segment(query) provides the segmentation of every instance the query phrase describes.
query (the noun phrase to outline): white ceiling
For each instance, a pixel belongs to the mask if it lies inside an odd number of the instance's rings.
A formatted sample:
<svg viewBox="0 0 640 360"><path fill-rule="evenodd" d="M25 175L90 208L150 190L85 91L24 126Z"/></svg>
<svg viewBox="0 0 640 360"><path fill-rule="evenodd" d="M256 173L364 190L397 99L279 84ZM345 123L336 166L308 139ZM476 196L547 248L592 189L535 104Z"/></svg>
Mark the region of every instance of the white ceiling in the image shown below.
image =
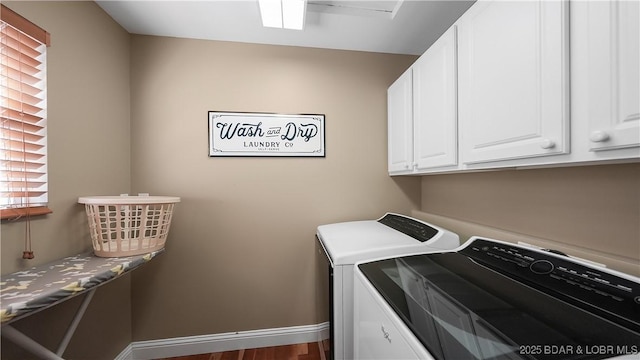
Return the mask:
<svg viewBox="0 0 640 360"><path fill-rule="evenodd" d="M257 0L168 1L164 0L118 0L114 1L96 1L109 15L129 32L135 34L267 44L325 48L401 54L421 55L474 1L448 0L409 0L375 1L354 0L340 1L308 0L304 31L268 28L262 27Z"/></svg>

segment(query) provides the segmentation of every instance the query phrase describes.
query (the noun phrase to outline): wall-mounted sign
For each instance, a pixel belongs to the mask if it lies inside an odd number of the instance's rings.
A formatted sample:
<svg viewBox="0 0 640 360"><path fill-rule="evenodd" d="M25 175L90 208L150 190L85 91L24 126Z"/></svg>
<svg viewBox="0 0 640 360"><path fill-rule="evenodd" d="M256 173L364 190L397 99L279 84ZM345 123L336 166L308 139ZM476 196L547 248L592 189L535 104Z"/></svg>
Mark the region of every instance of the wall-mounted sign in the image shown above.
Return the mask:
<svg viewBox="0 0 640 360"><path fill-rule="evenodd" d="M302 156L325 157L325 120L324 115L290 115L259 113L238 113L209 111L209 156Z"/></svg>

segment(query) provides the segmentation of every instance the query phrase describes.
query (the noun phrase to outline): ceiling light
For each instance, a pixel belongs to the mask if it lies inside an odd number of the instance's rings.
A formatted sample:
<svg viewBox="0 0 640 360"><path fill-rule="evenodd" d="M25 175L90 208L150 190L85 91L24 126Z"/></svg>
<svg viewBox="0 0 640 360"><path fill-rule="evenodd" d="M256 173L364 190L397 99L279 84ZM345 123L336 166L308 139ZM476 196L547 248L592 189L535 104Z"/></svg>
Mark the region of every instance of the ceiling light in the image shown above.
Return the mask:
<svg viewBox="0 0 640 360"><path fill-rule="evenodd" d="M304 26L305 15L306 11L306 0L258 0L263 26L268 27L302 30Z"/></svg>

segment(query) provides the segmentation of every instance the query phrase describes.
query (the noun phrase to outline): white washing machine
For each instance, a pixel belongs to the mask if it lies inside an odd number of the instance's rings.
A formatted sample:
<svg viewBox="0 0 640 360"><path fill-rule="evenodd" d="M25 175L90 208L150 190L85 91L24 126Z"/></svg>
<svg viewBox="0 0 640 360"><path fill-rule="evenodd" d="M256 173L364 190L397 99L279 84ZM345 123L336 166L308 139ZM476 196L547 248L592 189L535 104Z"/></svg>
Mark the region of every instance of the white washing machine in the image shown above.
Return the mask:
<svg viewBox="0 0 640 360"><path fill-rule="evenodd" d="M324 250L328 263L330 303L330 328L331 358L336 360L353 359L354 355L353 341L354 291L354 264L357 262L424 251L447 250L454 249L460 245L459 236L452 232L414 218L394 213L388 213L377 220L353 221L317 226L317 237Z"/></svg>
<svg viewBox="0 0 640 360"><path fill-rule="evenodd" d="M459 248L451 251L413 254L361 263L355 266L355 299L357 306L354 316L354 358L360 360L429 360L464 359L517 360L640 359L640 278L614 271L550 250L537 249L491 239L473 237Z"/></svg>

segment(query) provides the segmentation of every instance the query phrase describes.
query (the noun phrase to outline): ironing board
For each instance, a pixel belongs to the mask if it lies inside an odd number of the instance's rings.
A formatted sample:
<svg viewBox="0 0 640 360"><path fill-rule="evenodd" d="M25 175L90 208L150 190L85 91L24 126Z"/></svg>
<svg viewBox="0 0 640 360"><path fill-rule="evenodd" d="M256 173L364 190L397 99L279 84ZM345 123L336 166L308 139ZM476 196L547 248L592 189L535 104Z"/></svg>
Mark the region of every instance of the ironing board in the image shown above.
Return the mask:
<svg viewBox="0 0 640 360"><path fill-rule="evenodd" d="M78 325L97 288L135 269L159 255L164 249L146 254L127 257L108 258L96 256L92 253L84 253L69 257L25 270L1 276L0 281L0 303L1 335L6 338L44 359L55 359L60 360ZM70 299L83 293L87 293L76 313L56 352L52 352L10 325L13 322Z"/></svg>

